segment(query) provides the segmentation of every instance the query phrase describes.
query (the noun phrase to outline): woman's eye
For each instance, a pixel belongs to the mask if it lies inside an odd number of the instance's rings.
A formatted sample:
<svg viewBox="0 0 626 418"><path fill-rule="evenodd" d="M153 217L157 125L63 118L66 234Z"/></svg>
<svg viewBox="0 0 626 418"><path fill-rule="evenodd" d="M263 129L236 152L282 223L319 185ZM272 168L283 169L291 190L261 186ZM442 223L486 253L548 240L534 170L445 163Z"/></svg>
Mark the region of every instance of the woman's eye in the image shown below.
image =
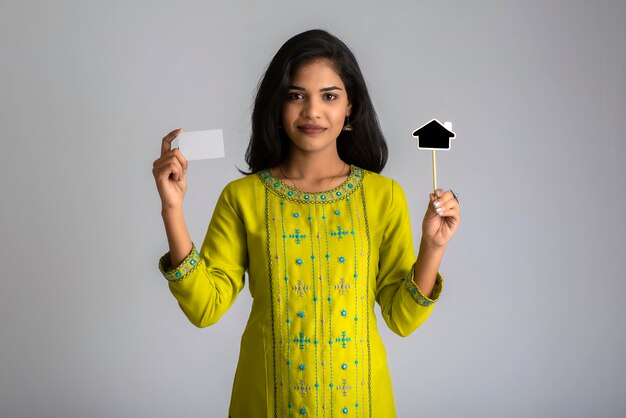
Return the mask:
<svg viewBox="0 0 626 418"><path fill-rule="evenodd" d="M292 92L287 95L288 100L296 101L297 100L301 100L303 99L303 95L301 93L293 92Z"/></svg>
<svg viewBox="0 0 626 418"><path fill-rule="evenodd" d="M323 99L326 101L330 101L335 100L337 99L337 95L332 93L326 93L325 95L324 93Z"/></svg>

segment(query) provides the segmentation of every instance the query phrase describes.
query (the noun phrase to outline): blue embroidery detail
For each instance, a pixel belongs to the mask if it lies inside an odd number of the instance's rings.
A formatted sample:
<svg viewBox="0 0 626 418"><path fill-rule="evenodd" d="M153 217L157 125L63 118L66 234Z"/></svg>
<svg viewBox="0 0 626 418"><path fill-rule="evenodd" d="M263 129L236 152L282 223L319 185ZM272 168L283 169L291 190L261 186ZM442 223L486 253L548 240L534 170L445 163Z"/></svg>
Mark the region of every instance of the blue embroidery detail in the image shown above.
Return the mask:
<svg viewBox="0 0 626 418"><path fill-rule="evenodd" d="M303 364L299 364L298 369L302 371L306 370L305 369L305 365Z"/></svg>
<svg viewBox="0 0 626 418"><path fill-rule="evenodd" d="M351 172L347 179L340 185L331 191L326 192L306 193L291 187L281 180L273 176L272 172L268 168L258 173L259 177L267 188L278 195L292 201L299 202L327 203L334 202L341 200L355 191L361 183L365 174L364 170L351 164Z"/></svg>
<svg viewBox="0 0 626 418"><path fill-rule="evenodd" d="M299 213L295 212L294 214L293 212L293 217L295 218L299 218Z"/></svg>
<svg viewBox="0 0 626 418"><path fill-rule="evenodd" d="M299 334L299 338L294 338L293 342L299 343L300 348L301 350L305 349L305 344L310 342L310 338L303 336L305 335L304 332L300 332Z"/></svg>
<svg viewBox="0 0 626 418"><path fill-rule="evenodd" d="M344 318L347 314L347 312L344 308L342 311L341 309L341 316L344 316Z"/></svg>
<svg viewBox="0 0 626 418"><path fill-rule="evenodd" d="M336 215L340 215L341 214L340 210L335 210L334 213Z"/></svg>
<svg viewBox="0 0 626 418"><path fill-rule="evenodd" d="M299 229L296 229L294 234L291 234L290 233L289 238L294 239L296 244L300 244L307 236L306 234L301 234Z"/></svg>
<svg viewBox="0 0 626 418"><path fill-rule="evenodd" d="M326 256L327 260L328 259L330 258L330 254L327 253Z"/></svg>
<svg viewBox="0 0 626 418"><path fill-rule="evenodd" d="M171 267L171 261L170 254L168 253L161 257L159 261L159 270L169 282L179 282L191 274L203 261L199 256L199 253L192 241L192 249L182 262L176 267Z"/></svg>
<svg viewBox="0 0 626 418"><path fill-rule="evenodd" d="M338 226L336 232L334 231L331 232L330 235L339 239L340 239L344 238L342 237L348 234L348 232L343 230L341 226Z"/></svg>
<svg viewBox="0 0 626 418"><path fill-rule="evenodd" d="M343 414L348 414L348 408L346 407L345 406L342 410Z"/></svg>
<svg viewBox="0 0 626 418"><path fill-rule="evenodd" d="M433 288L432 293L430 298L422 294L422 293L415 283L412 278L412 274L409 274L404 280L404 285L407 290L418 304L422 306L428 307L434 304L438 299L440 295L442 288L443 282L442 278L438 275Z"/></svg>
<svg viewBox="0 0 626 418"><path fill-rule="evenodd" d="M305 314L303 311L299 311L297 314L298 317L303 318L304 318Z"/></svg>
<svg viewBox="0 0 626 418"><path fill-rule="evenodd" d="M307 411L306 408L301 408L299 412L301 413L299 414L305 415Z"/></svg>
<svg viewBox="0 0 626 418"><path fill-rule="evenodd" d="M303 260L299 258L297 259L296 260L296 264L301 265L303 264Z"/></svg>
<svg viewBox="0 0 626 418"><path fill-rule="evenodd" d="M346 344L347 342L351 342L351 337L346 337L346 331L342 331L342 336L336 338L336 342L341 342L342 346L342 348L346 348L347 347Z"/></svg>
<svg viewBox="0 0 626 418"><path fill-rule="evenodd" d="M344 362L341 366L343 370L346 370L348 367L349 366L345 363Z"/></svg>
<svg viewBox="0 0 626 418"><path fill-rule="evenodd" d="M339 263L345 263L345 258L344 256L340 256L338 259Z"/></svg>

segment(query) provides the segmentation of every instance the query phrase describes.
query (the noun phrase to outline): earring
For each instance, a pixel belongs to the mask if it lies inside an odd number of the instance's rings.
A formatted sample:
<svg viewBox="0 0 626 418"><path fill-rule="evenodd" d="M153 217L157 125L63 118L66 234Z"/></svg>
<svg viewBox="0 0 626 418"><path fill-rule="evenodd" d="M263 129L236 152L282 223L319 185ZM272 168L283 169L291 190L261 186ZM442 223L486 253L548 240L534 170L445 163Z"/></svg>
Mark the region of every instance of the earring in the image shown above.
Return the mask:
<svg viewBox="0 0 626 418"><path fill-rule="evenodd" d="M353 128L351 124L350 123L349 116L348 114L346 123L342 129L344 131L348 131L348 132L353 130Z"/></svg>

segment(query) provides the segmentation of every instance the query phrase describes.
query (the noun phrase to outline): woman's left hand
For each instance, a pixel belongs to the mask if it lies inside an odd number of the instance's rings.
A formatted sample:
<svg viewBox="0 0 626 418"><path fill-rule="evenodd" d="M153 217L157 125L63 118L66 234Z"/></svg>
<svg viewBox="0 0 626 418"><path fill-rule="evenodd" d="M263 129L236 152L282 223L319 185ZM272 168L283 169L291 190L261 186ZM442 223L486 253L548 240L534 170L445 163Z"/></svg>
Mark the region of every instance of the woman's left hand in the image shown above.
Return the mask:
<svg viewBox="0 0 626 418"><path fill-rule="evenodd" d="M435 193L430 193L430 201L422 223L422 239L438 248L446 246L455 233L460 222L460 214L459 203L451 191L445 191L442 189L437 189Z"/></svg>

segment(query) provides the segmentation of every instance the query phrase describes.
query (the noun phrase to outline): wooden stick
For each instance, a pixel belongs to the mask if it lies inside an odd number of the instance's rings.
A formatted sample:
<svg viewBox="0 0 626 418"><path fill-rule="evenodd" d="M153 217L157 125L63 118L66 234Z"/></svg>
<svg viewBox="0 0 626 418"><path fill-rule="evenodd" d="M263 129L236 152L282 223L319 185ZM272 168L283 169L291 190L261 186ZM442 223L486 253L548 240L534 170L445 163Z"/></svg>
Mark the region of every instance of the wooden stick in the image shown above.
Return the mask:
<svg viewBox="0 0 626 418"><path fill-rule="evenodd" d="M436 151L434 150L432 150L432 155L433 175L433 183L434 191L438 190L437 189L437 179L436 160Z"/></svg>

